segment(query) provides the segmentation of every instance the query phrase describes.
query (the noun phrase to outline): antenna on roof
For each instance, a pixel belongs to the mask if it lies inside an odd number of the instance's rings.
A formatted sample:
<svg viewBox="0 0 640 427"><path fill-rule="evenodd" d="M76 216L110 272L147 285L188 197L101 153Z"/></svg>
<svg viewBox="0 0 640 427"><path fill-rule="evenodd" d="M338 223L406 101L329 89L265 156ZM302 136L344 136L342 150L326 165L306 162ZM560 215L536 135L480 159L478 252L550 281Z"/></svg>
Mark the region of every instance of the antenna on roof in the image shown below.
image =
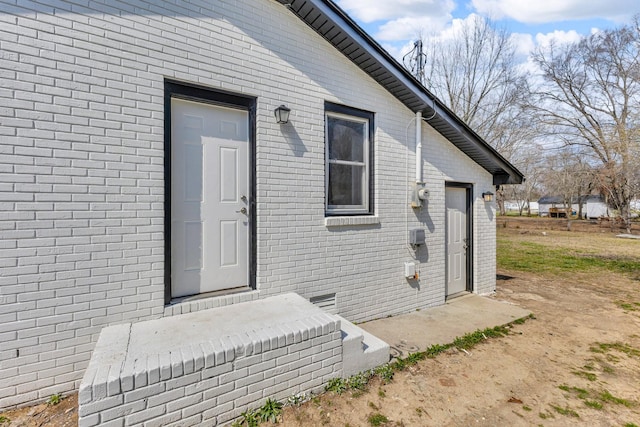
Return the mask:
<svg viewBox="0 0 640 427"><path fill-rule="evenodd" d="M425 67L427 56L423 51L423 44L421 38L414 42L414 48L403 57L403 62L406 69L410 71L413 75L422 85L426 87L427 81L425 74ZM432 115L429 117L423 117L423 119L428 121L434 118L436 115L435 103L436 105L435 96L432 99Z"/></svg>
<svg viewBox="0 0 640 427"><path fill-rule="evenodd" d="M425 72L424 70L427 58L423 51L423 44L421 39L415 41L413 49L409 52L403 57L403 61L405 68L407 68L421 84L425 85L426 81L425 76Z"/></svg>

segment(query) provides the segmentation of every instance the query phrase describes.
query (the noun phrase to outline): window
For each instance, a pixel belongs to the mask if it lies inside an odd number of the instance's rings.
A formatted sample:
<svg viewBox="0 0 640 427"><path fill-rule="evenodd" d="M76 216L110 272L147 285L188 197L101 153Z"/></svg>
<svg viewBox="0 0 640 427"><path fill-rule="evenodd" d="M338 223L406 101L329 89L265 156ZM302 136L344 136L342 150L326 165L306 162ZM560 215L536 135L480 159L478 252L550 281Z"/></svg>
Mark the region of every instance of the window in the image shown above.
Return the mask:
<svg viewBox="0 0 640 427"><path fill-rule="evenodd" d="M327 103L326 107L325 128L326 144L325 148L326 158L325 183L326 215L343 215L372 214L372 187L371 183L372 161L372 141L373 114L345 107Z"/></svg>

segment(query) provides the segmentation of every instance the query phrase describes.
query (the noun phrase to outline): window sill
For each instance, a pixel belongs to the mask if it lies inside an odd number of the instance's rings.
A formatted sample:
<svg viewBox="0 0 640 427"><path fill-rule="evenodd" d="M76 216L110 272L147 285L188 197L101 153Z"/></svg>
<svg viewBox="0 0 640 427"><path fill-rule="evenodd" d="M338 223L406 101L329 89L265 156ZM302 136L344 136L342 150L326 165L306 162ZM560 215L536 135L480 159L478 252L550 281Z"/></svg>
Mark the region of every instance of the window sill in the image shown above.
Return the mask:
<svg viewBox="0 0 640 427"><path fill-rule="evenodd" d="M325 217L325 226L330 227L348 226L361 225L371 225L380 224L380 219L376 216L339 216L335 217Z"/></svg>

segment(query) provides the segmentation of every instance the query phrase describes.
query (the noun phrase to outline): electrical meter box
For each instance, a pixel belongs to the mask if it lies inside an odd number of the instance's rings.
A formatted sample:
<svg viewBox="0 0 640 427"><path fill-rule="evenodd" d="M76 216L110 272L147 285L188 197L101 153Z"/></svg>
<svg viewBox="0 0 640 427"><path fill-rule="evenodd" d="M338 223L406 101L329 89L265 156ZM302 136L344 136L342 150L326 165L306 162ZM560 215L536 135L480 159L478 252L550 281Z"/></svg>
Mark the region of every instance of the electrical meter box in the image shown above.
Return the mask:
<svg viewBox="0 0 640 427"><path fill-rule="evenodd" d="M410 244L415 246L420 245L424 245L426 242L425 237L425 233L424 229L411 229L409 233L410 233L409 238L409 242Z"/></svg>

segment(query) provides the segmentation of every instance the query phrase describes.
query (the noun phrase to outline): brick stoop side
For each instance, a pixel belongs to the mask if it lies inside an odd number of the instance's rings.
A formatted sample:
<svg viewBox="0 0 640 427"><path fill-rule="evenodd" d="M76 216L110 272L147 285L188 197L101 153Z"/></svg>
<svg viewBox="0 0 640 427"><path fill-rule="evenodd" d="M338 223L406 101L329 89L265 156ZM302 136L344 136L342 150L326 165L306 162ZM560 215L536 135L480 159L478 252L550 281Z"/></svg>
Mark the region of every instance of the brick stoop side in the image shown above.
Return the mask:
<svg viewBox="0 0 640 427"><path fill-rule="evenodd" d="M316 308L300 297L289 294L260 301L234 305L222 313L220 308L198 313L201 318L207 314L211 317L210 329L215 329L219 315L230 316L265 304L280 305L286 314L279 318L266 318L261 322L247 325L239 333L221 333L217 338L196 342L163 352L141 352L132 350L131 340L136 339L133 329L148 322L107 327L102 331L79 391L79 427L121 425L167 426L177 422L182 426L199 424L216 425L230 421L248 409L258 407L268 398L282 400L291 395L319 391L328 380L342 375L342 346L340 320ZM308 305L308 314L301 318L288 318L292 304L300 306ZM202 334L211 338L211 330L204 330ZM188 318L193 313L176 317ZM159 340L168 338L160 335ZM149 322L161 322L165 319Z"/></svg>

